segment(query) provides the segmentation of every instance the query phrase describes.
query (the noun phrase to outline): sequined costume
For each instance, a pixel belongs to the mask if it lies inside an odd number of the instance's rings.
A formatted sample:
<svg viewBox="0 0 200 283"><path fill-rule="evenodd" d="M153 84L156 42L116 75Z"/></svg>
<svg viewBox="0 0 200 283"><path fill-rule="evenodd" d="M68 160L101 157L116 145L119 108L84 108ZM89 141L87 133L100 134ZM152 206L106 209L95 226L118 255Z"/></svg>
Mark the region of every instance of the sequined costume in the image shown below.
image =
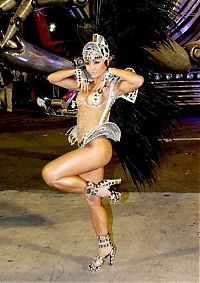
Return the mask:
<svg viewBox="0 0 200 283"><path fill-rule="evenodd" d="M82 97L80 93L77 97L77 104L78 108L77 121L77 125L69 129L67 133L69 136L69 141L72 146L76 141L80 147L84 147L88 143L95 138L99 136L105 136L109 139L111 139L114 141L120 141L121 135L121 131L117 124L109 121L110 112L111 108L115 102L118 98L122 98L127 100L135 104L138 90L132 92L127 95L115 96L113 90L118 81L118 78L116 78L110 82L110 88L108 94L108 98L103 95L96 102L95 97L95 93L91 95Z"/></svg>
<svg viewBox="0 0 200 283"><path fill-rule="evenodd" d="M126 1L118 0L100 0L95 2L96 4L94 9L95 13L94 31L104 36L108 43L110 50L110 54L114 56L114 65L122 68L129 66L134 66L135 72L144 77L144 84L140 87L138 96L135 104L128 103L124 100L118 99L112 107L109 121L117 124L121 131L121 137L120 142L114 142L112 145L119 158L121 165L127 173L128 178L130 175L138 190L154 183L158 174L161 162L161 157L164 153L162 143L163 138L173 138L176 133L177 124L176 119L179 109L175 102L170 98L166 88L158 89L152 83L154 72L158 72L158 66L150 60L147 48L158 50L159 43L169 46L169 31L172 27L175 28L175 17L174 0L153 0L149 1L143 0Z"/></svg>

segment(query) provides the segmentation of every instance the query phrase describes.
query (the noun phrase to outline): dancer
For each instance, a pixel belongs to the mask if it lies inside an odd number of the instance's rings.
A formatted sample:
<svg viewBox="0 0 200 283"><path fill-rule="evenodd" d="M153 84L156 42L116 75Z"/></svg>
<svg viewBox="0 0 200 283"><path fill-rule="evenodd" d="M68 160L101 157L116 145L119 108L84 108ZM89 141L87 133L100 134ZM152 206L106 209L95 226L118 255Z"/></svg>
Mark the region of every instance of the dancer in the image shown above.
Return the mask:
<svg viewBox="0 0 200 283"><path fill-rule="evenodd" d="M89 269L95 271L100 270L106 257L110 257L110 264L113 264L116 252L116 248L111 241L108 229L108 219L106 211L102 204L102 198L107 197L111 203L115 203L119 201L121 194L115 189L111 188L111 186L121 183L120 179L104 179L104 167L110 162L112 155L112 149L111 140L116 142L120 141L121 135L121 131L117 124L109 121L109 117L112 106L118 98L122 98L130 102L135 103L138 90L143 83L143 77L135 73L133 69L129 68L125 69L109 68L111 57L108 44L104 37L98 34L93 34L93 40L85 45L82 53L85 64L85 68L77 68L58 71L49 75L47 80L56 85L69 89L80 90L77 99L78 110L77 117L77 125L68 132L70 144L78 143L79 148L53 160L44 167L42 174L45 181L48 185L63 191L74 193L84 194L86 199L99 246L99 250L97 255L89 265Z"/></svg>

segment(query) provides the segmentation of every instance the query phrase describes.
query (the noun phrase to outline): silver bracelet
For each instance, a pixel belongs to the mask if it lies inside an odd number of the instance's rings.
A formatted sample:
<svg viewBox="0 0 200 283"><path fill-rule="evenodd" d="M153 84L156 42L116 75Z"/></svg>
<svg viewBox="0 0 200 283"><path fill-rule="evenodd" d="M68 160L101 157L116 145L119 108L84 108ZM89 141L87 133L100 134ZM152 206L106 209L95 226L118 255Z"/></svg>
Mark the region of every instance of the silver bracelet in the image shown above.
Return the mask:
<svg viewBox="0 0 200 283"><path fill-rule="evenodd" d="M82 71L83 73L82 69L79 68L75 70L75 74L77 82L80 83L82 80Z"/></svg>

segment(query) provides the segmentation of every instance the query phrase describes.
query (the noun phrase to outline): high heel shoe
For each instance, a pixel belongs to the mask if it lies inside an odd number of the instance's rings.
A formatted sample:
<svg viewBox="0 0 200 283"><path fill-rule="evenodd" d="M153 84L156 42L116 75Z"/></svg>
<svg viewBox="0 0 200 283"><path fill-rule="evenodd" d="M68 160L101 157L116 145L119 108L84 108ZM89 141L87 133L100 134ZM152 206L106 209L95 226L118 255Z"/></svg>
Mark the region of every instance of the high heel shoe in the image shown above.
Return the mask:
<svg viewBox="0 0 200 283"><path fill-rule="evenodd" d="M109 197L108 195L108 198L110 202L115 204L115 203L119 202L119 201L121 197L121 193L114 188L111 189L110 187L114 185L120 184L121 183L121 179L105 179L101 181L97 184L98 189L99 188L107 188L110 192L111 193Z"/></svg>
<svg viewBox="0 0 200 283"><path fill-rule="evenodd" d="M116 246L112 244L109 234L105 235L97 236L99 246L100 250L102 248L108 247L110 246L111 247L111 251L106 255L103 257L99 255L96 256L88 266L89 270L92 271L99 271L102 267L105 261L105 259L109 257L109 261L110 265L113 265L115 259L116 251Z"/></svg>
<svg viewBox="0 0 200 283"><path fill-rule="evenodd" d="M110 195L104 197L107 197L111 203L115 204L115 203L119 202L119 201L121 197L121 193L114 188L111 189L110 187L114 185L119 184L121 183L121 179L105 179L96 184L92 182L86 181L87 185L86 190L86 194L91 195L97 195L103 197L105 196L102 194L101 193L101 189L107 189L110 193Z"/></svg>

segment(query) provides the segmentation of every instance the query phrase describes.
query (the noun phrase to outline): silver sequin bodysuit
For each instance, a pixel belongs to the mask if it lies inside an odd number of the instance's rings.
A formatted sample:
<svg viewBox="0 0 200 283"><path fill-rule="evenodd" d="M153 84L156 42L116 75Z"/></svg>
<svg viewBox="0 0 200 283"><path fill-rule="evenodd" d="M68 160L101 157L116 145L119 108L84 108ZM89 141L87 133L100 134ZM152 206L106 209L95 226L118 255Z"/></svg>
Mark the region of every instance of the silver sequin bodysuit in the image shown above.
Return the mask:
<svg viewBox="0 0 200 283"><path fill-rule="evenodd" d="M77 119L77 126L72 127L67 133L69 137L69 142L73 145L76 141L80 147L84 146L96 137L104 135L104 136L115 141L120 141L121 133L120 129L116 124L109 121L110 110L116 99L120 97L124 98L130 101L135 102L137 91L135 93L134 101L132 99L128 99L125 95L119 96L115 96L113 90L115 84L111 82L108 97L103 96L105 95L100 96L96 101L95 93L90 93L87 97L80 94L77 97L77 104L78 108Z"/></svg>

